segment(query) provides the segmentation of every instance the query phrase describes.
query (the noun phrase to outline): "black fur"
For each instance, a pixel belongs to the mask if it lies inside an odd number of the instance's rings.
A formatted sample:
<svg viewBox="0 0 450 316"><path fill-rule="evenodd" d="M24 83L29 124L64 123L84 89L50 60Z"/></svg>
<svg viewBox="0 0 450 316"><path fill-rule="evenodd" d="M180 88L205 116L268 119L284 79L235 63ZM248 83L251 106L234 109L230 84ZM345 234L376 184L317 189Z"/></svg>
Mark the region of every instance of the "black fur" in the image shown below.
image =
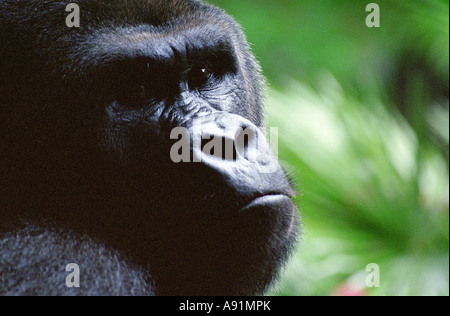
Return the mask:
<svg viewBox="0 0 450 316"><path fill-rule="evenodd" d="M230 180L203 164L174 164L168 160L170 145L168 131L174 126L186 126L200 113L245 119L257 126L263 126L264 113L262 103L263 80L258 66L238 25L221 10L194 0L78 0L81 10L81 28L69 29L65 24L65 7L70 1L42 0L2 0L0 7L0 294L17 295L249 295L264 293L275 278L292 249L296 235L294 210L290 206L245 213L240 211L259 195L271 193L257 185L269 181L277 193L290 196L294 193L282 172L255 181L254 190L243 187L239 179ZM175 85L186 61L211 65L215 75L207 86L197 91L187 100L180 97L180 88ZM157 78L149 84L153 95L143 107L134 107L127 87L140 76L148 59L152 61L152 70ZM65 265L77 262L81 267L82 289L65 288Z"/></svg>

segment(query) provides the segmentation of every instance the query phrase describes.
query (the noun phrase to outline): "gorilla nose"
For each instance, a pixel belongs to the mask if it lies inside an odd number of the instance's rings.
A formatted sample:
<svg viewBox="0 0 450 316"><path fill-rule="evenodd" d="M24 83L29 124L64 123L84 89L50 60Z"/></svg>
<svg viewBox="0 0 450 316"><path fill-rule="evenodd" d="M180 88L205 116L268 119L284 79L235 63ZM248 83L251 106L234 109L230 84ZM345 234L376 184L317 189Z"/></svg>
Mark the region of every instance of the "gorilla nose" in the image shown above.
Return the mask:
<svg viewBox="0 0 450 316"><path fill-rule="evenodd" d="M268 140L264 132L243 117L228 113L218 112L194 119L190 128L192 135L192 149L195 162L201 163L220 176L222 180L237 194L249 201L256 198L268 195L279 195L290 196L294 193L285 175L272 151Z"/></svg>
<svg viewBox="0 0 450 316"><path fill-rule="evenodd" d="M269 149L264 142L258 143L258 140L263 140L258 129L254 126L243 120L230 115L224 115L206 119L201 119L200 122L194 122L194 139L197 140L201 139L201 151L194 153L200 156L194 156L204 162L211 159L226 162L231 162L237 165L245 161L261 164L261 157L268 158Z"/></svg>

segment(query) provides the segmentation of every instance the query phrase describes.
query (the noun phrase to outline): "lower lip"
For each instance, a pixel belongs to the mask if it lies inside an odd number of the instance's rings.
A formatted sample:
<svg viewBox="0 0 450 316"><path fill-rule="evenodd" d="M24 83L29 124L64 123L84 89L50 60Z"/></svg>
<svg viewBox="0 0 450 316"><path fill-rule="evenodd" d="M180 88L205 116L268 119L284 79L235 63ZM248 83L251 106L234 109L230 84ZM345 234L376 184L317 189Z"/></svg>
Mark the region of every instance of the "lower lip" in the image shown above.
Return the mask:
<svg viewBox="0 0 450 316"><path fill-rule="evenodd" d="M253 211L261 210L263 212L267 212L267 210L270 210L277 214L284 214L282 223L286 236L290 236L295 228L296 216L296 208L294 204L290 198L284 195L268 195L256 199L241 210L242 213Z"/></svg>

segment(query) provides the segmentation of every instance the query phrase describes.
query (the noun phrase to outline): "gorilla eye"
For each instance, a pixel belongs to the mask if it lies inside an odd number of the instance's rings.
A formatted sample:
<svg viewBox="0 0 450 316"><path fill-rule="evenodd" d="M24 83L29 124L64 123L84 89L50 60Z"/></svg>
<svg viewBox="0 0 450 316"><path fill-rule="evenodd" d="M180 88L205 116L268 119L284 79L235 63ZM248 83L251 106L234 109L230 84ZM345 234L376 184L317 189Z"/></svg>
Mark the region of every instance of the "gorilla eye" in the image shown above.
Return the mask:
<svg viewBox="0 0 450 316"><path fill-rule="evenodd" d="M188 82L190 87L193 88L198 88L203 86L209 81L212 76L212 72L211 67L207 66L199 67L195 66L190 70L189 75Z"/></svg>
<svg viewBox="0 0 450 316"><path fill-rule="evenodd" d="M123 83L116 92L116 101L122 105L128 108L136 108L144 106L145 102L148 97L147 89L144 85L137 83Z"/></svg>
<svg viewBox="0 0 450 316"><path fill-rule="evenodd" d="M136 85L136 87L137 97L142 100L145 100L146 96L146 90L145 86L141 85Z"/></svg>

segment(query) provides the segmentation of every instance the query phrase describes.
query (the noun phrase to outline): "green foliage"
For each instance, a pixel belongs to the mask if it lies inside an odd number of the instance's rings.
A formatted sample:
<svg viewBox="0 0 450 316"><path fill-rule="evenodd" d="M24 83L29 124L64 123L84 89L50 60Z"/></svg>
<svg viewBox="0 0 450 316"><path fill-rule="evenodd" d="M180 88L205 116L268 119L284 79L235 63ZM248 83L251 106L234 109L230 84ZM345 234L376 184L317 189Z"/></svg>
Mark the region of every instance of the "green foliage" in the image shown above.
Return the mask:
<svg viewBox="0 0 450 316"><path fill-rule="evenodd" d="M270 126L278 126L280 136L280 155L296 178L302 195L299 199L304 223L303 244L287 275L279 294L322 295L330 294L339 284L348 281L361 289L365 287L366 265L376 263L380 265L382 276L381 287L370 292L377 295L421 295L448 294L449 268L448 264L449 242L449 178L446 160L438 149L431 147L421 148L416 134L399 114L392 114L379 99L371 98L362 103L345 93L336 81L330 75L324 75L316 89L296 83L283 93L273 92L269 101Z"/></svg>

